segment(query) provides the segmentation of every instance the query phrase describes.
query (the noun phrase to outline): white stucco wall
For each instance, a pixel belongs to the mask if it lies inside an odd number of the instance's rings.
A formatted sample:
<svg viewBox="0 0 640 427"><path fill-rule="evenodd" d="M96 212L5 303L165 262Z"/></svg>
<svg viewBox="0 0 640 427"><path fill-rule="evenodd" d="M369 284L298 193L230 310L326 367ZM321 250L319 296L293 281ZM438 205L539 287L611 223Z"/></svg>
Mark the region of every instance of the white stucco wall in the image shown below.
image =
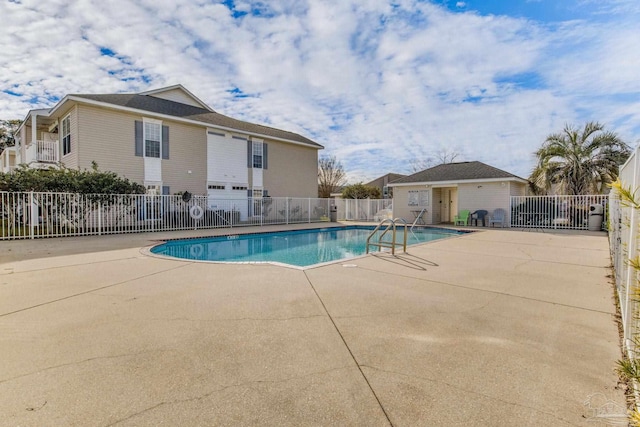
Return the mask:
<svg viewBox="0 0 640 427"><path fill-rule="evenodd" d="M509 222L510 206L510 195L525 195L526 186L520 183L508 181L500 181L498 182L484 182L462 183L455 185L434 185L427 188L425 184L410 186L394 187L394 217L401 217L409 223L413 223L414 217L411 211L427 208L427 212L424 217L427 224L437 224L443 222L449 222L452 218L441 218L441 203L448 203L444 199L445 189L451 190L454 198L450 203L452 216L461 210L468 210L472 212L480 209L487 210L490 216L495 209L502 208L507 212L506 226ZM408 206L408 195L410 190L429 190L429 202L424 206Z"/></svg>

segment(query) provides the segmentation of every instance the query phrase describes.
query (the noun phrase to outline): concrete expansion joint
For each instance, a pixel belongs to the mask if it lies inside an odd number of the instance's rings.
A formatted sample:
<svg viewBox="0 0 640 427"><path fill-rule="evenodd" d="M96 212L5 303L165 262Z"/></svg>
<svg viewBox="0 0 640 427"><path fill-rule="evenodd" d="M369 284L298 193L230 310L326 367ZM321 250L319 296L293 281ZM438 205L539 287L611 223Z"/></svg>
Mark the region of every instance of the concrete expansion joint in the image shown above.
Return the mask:
<svg viewBox="0 0 640 427"><path fill-rule="evenodd" d="M170 271L185 267L185 265L180 265L182 266L173 267L131 278L123 281L110 284L96 288L63 297L31 306L5 313L0 313L0 317L2 317L44 306L58 302L70 299L75 297L97 292L102 290L132 282L142 279L150 277Z"/></svg>
<svg viewBox="0 0 640 427"><path fill-rule="evenodd" d="M428 283L432 283L479 292L485 293L496 294L496 296L503 296L537 302L541 303L567 307L597 313L609 315L611 314L610 312L583 307L535 298L518 295L503 291L499 291L475 288L475 287L457 284L441 281L407 275L386 273L371 269L363 268L362 269L374 272L382 275L386 274L393 277L400 277ZM566 264L569 265L577 265L575 264Z"/></svg>
<svg viewBox="0 0 640 427"><path fill-rule="evenodd" d="M530 410L540 414L546 415L552 417L569 425L578 427L579 425L557 416L557 415L550 412L543 411L534 407L506 400L467 388L457 386L448 382L432 378L426 377L389 370L383 369L375 366L363 364L361 367L366 369L370 369L379 372L411 379L414 379L439 384L469 394L478 396L498 402Z"/></svg>
<svg viewBox="0 0 640 427"><path fill-rule="evenodd" d="M358 370L362 378L371 392L381 411L384 415L389 425L393 427L394 425L388 413L366 375L364 373L357 359L335 321L315 287L306 272L304 274L310 287L333 325L335 330Z"/></svg>
<svg viewBox="0 0 640 427"><path fill-rule="evenodd" d="M153 318L145 320L157 322L167 321L171 322L175 321L194 322L217 322L224 321L222 322L251 321L283 321L301 320L319 318L326 318L327 316L323 314L318 314L316 315L285 317L268 317L264 318L256 317L227 318L222 317L203 319L181 317L175 318Z"/></svg>
<svg viewBox="0 0 640 427"><path fill-rule="evenodd" d="M129 257L117 258L100 261L85 262L69 264L57 265L47 267L39 268L35 268L27 269L19 271L14 271L16 267L5 268L5 270L11 270L11 273L0 273L0 275L7 274L19 274L45 271L73 267L89 265L104 264L110 263L116 261L121 261L134 259L138 259L138 257L133 257Z"/></svg>
<svg viewBox="0 0 640 427"><path fill-rule="evenodd" d="M333 315L333 319L352 319L373 318L393 316L404 315L405 313L401 311L395 311L393 312L376 313L357 315L347 315L343 316Z"/></svg>

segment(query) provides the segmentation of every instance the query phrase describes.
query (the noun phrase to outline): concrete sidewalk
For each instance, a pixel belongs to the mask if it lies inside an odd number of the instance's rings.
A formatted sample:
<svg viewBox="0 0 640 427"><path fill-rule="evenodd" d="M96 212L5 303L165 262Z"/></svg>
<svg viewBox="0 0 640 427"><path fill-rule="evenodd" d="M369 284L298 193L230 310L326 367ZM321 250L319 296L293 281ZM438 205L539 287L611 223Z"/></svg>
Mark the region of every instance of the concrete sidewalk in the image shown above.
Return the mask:
<svg viewBox="0 0 640 427"><path fill-rule="evenodd" d="M408 255L378 254L302 271L269 265L227 265L168 260L146 256L141 250L148 236L111 236L113 251L95 238L78 238L90 252L82 253L66 239L1 243L0 289L0 425L40 426L81 425L103 426L190 425L535 426L593 426L594 411L583 404L595 392L624 407L624 395L616 389L615 361L621 358L605 234L561 234L490 230L409 248Z"/></svg>

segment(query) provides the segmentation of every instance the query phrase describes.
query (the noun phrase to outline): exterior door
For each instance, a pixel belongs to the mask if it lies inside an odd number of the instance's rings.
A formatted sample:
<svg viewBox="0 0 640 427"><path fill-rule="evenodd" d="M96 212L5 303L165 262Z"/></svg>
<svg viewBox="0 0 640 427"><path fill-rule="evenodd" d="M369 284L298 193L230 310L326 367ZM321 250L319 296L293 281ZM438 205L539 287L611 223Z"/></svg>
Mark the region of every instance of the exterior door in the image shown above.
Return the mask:
<svg viewBox="0 0 640 427"><path fill-rule="evenodd" d="M457 188L441 188L441 201L440 206L441 222L453 222L455 216L457 212Z"/></svg>
<svg viewBox="0 0 640 427"><path fill-rule="evenodd" d="M444 188L441 191L440 215L442 222L451 222L450 215L450 189Z"/></svg>

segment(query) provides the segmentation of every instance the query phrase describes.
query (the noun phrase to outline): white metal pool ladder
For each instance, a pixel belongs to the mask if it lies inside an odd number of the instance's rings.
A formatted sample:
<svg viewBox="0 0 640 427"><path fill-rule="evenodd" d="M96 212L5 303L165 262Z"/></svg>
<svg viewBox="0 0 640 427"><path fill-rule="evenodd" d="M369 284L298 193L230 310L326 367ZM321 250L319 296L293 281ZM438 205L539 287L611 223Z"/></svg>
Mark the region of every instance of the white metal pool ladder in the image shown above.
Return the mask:
<svg viewBox="0 0 640 427"><path fill-rule="evenodd" d="M368 237L366 243L366 253L369 253L369 246L377 246L380 251L384 247L391 248L391 252L394 256L396 246L402 246L404 252L406 252L407 238L407 224L405 220L401 218L391 219L388 218L381 221ZM403 242L399 244L396 240L397 233L396 233L399 223L404 229ZM387 222L387 226L377 239L377 242L370 242L376 233ZM384 241L383 238L390 229L392 232L392 241Z"/></svg>

